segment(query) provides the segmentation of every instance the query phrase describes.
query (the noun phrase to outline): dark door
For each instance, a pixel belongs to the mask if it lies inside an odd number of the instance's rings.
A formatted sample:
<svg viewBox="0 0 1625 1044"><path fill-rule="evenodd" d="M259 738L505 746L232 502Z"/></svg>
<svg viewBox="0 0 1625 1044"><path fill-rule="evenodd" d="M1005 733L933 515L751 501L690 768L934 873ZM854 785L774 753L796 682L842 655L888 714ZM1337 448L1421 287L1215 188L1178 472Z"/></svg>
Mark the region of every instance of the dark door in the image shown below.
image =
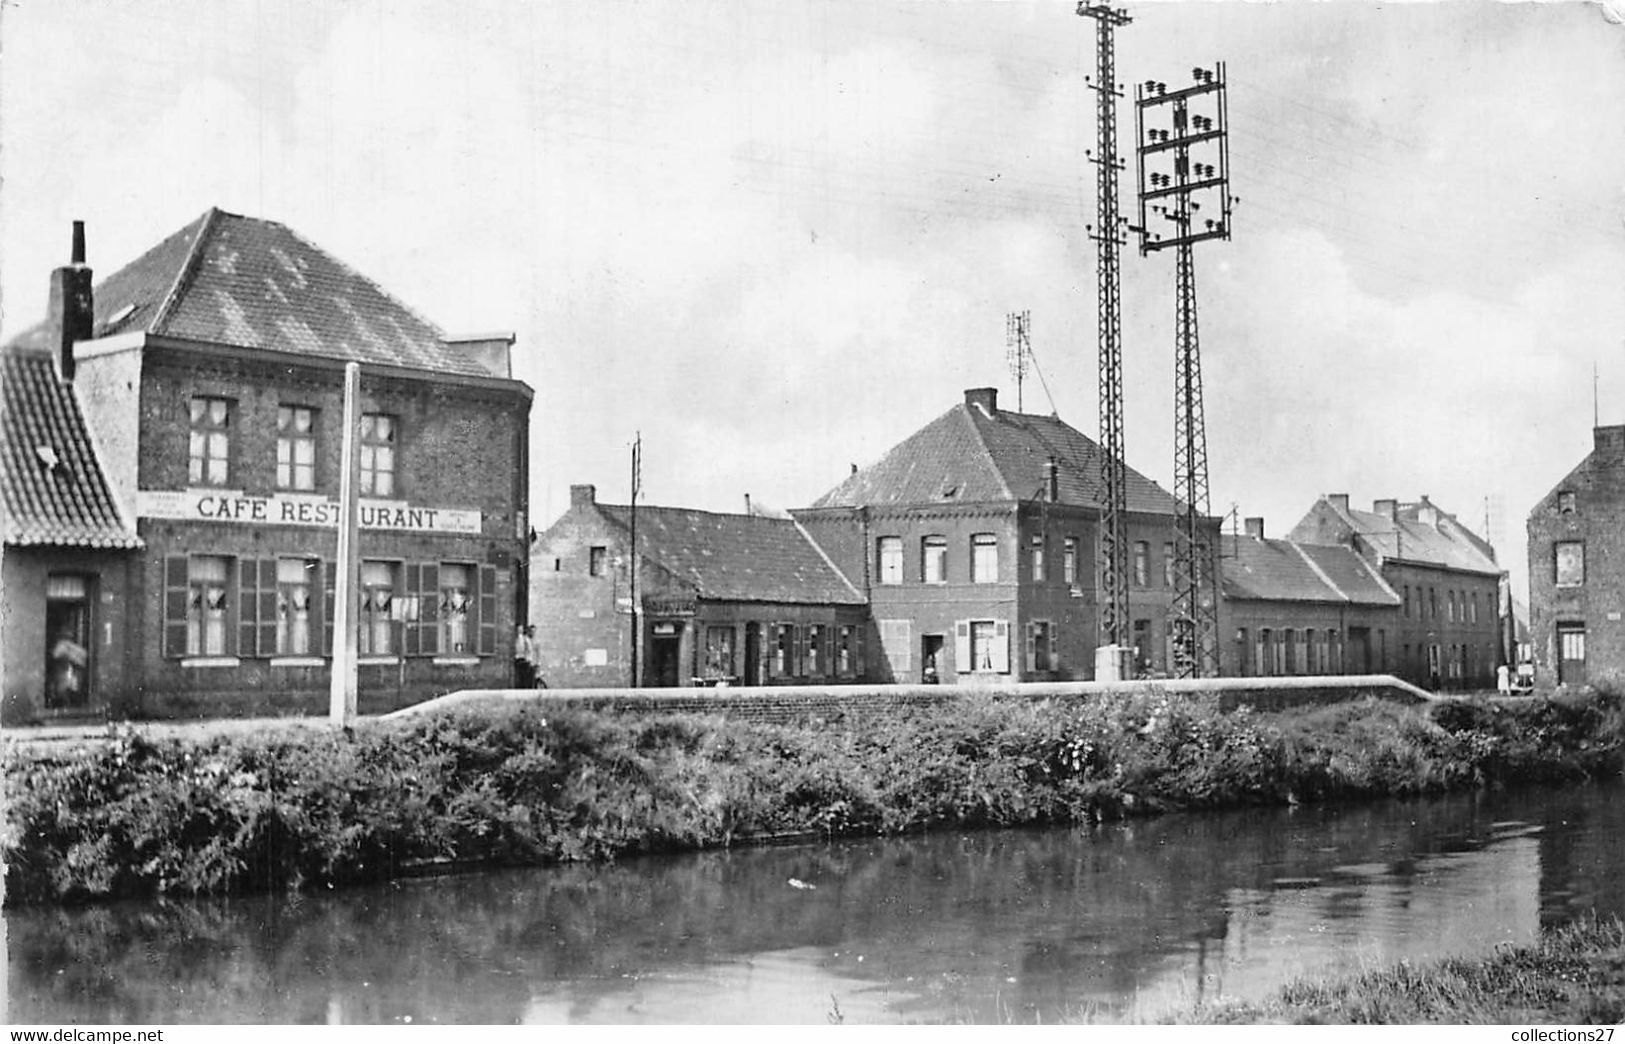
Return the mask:
<svg viewBox="0 0 1625 1044"><path fill-rule="evenodd" d="M751 622L746 625L743 673L743 685L748 686L759 686L761 682L760 666L761 662L761 627L759 623Z"/></svg>
<svg viewBox="0 0 1625 1044"><path fill-rule="evenodd" d="M1347 643L1345 653L1345 664L1348 673L1358 675L1368 674L1372 671L1370 629L1365 627L1350 627L1348 631Z"/></svg>
<svg viewBox="0 0 1625 1044"><path fill-rule="evenodd" d="M89 582L84 576L53 575L48 578L45 629L45 708L56 710L86 709L90 704L92 691L92 675L90 657L92 627Z"/></svg>
<svg viewBox="0 0 1625 1044"><path fill-rule="evenodd" d="M1558 680L1560 684L1572 686L1584 685L1586 678L1586 628L1582 625L1569 625L1559 624L1557 630L1557 636L1559 649Z"/></svg>
<svg viewBox="0 0 1625 1044"><path fill-rule="evenodd" d="M650 661L651 684L656 687L677 687L679 682L680 636L675 634L655 634L652 638Z"/></svg>

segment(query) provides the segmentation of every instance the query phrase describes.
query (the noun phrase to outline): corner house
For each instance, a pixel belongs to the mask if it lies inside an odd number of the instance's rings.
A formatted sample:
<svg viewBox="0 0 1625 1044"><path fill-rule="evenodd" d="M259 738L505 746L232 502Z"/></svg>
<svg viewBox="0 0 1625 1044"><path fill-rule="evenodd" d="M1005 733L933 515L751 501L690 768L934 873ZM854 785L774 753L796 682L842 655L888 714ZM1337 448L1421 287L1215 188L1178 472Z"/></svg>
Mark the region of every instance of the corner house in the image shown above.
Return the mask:
<svg viewBox="0 0 1625 1044"><path fill-rule="evenodd" d="M280 224L212 209L92 289L78 225L72 262L53 276L48 318L4 348L5 719L11 722L100 714L172 717L325 711L330 678L345 363L361 365L358 442L360 471L359 709L374 713L459 688L510 683L514 628L523 621L530 387L510 376L511 334L450 338L371 282Z"/></svg>

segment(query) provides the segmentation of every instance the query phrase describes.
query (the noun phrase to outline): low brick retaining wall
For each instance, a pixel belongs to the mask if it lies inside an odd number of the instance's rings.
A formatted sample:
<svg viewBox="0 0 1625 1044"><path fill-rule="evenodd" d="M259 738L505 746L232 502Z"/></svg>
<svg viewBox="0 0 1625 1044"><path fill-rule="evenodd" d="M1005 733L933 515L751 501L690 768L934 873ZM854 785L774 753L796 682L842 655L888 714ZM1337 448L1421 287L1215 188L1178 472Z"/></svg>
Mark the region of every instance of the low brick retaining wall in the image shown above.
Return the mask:
<svg viewBox="0 0 1625 1044"><path fill-rule="evenodd" d="M929 706L975 692L998 698L1084 700L1113 692L1161 693L1213 701L1224 711L1246 705L1263 712L1372 697L1420 704L1435 697L1388 674L1342 677L1169 680L1123 682L1019 683L971 687L927 685L851 685L738 688L519 690L463 690L385 715L389 720L465 706L528 702L548 706L601 708L621 711L716 714L778 724L814 719L830 721L882 714L906 707Z"/></svg>

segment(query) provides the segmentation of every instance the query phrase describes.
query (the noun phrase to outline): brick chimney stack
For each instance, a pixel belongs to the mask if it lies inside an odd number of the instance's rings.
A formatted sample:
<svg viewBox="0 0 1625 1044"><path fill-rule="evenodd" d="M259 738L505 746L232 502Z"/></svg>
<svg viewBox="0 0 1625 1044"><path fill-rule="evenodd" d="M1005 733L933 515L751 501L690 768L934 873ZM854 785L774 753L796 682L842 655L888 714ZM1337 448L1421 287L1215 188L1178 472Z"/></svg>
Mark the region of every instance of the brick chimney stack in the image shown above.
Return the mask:
<svg viewBox="0 0 1625 1044"><path fill-rule="evenodd" d="M1058 463L1055 457L1051 456L1045 464L1046 489L1046 495L1048 503L1059 503L1059 474Z"/></svg>
<svg viewBox="0 0 1625 1044"><path fill-rule="evenodd" d="M1397 499L1380 499L1373 502L1373 512L1393 524L1398 524L1399 503Z"/></svg>
<svg viewBox="0 0 1625 1044"><path fill-rule="evenodd" d="M1437 508L1429 500L1427 494L1422 494L1417 514L1418 520L1421 524L1437 528L1439 524L1440 514Z"/></svg>
<svg viewBox="0 0 1625 1044"><path fill-rule="evenodd" d="M1264 540L1264 519L1261 517L1246 517L1244 521L1245 532L1247 536L1257 540Z"/></svg>
<svg viewBox="0 0 1625 1044"><path fill-rule="evenodd" d="M47 320L55 336L55 361L59 379L72 382L75 369L73 346L76 341L92 339L94 327L93 272L85 263L86 256L84 222L76 219L73 224L71 263L54 271L51 278Z"/></svg>
<svg viewBox="0 0 1625 1044"><path fill-rule="evenodd" d="M981 388L967 389L964 394L964 399L966 407L979 407L987 416L992 417L997 415L997 388Z"/></svg>
<svg viewBox="0 0 1625 1044"><path fill-rule="evenodd" d="M1594 453L1601 459L1611 462L1625 461L1625 425L1594 427Z"/></svg>
<svg viewBox="0 0 1625 1044"><path fill-rule="evenodd" d="M1349 509L1349 495L1346 493L1333 493L1325 495L1325 499L1334 507L1340 511L1346 513Z"/></svg>
<svg viewBox="0 0 1625 1044"><path fill-rule="evenodd" d="M570 500L572 508L593 505L596 501L596 487L591 484L576 484L570 486Z"/></svg>

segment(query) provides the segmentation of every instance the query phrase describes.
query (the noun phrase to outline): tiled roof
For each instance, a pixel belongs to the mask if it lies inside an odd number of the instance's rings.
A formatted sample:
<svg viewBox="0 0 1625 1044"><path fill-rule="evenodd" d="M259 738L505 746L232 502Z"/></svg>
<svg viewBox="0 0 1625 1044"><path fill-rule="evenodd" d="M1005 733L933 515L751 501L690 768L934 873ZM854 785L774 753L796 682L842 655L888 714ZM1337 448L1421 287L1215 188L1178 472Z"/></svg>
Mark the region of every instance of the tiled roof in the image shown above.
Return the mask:
<svg viewBox="0 0 1625 1044"><path fill-rule="evenodd" d="M71 385L58 380L49 353L0 350L0 497L5 511L0 523L4 544L15 546L61 546L107 548L141 547L141 540L122 520L96 455Z"/></svg>
<svg viewBox="0 0 1625 1044"><path fill-rule="evenodd" d="M302 355L471 375L492 376L473 355L446 344L442 332L363 276L281 224L212 209L94 287L96 337L134 331L189 340ZM43 323L22 334L13 344L27 348L47 348L48 330Z"/></svg>
<svg viewBox="0 0 1625 1044"><path fill-rule="evenodd" d="M1098 508L1102 505L1099 445L1058 418L1000 410L984 411L980 406L960 403L892 448L877 463L857 471L813 503L811 508L968 503L1042 499L1047 486L1046 464L1053 456L1058 466L1058 503ZM1126 498L1129 511L1157 514L1174 514L1174 498L1148 478L1128 467Z"/></svg>
<svg viewBox="0 0 1625 1044"><path fill-rule="evenodd" d="M863 597L835 568L793 520L759 516L728 514L665 507L639 506L637 514L638 543L643 553L680 579L695 586L698 596L714 600L819 604L863 604ZM630 509L626 506L598 505L608 516L623 527L630 524Z"/></svg>
<svg viewBox="0 0 1625 1044"><path fill-rule="evenodd" d="M1220 568L1224 596L1228 599L1334 603L1384 606L1399 605L1401 600L1351 548L1307 545L1284 540L1227 535L1222 538Z"/></svg>
<svg viewBox="0 0 1625 1044"><path fill-rule="evenodd" d="M1494 558L1484 550L1489 546L1446 513L1437 509L1439 521L1436 525L1420 521L1421 503L1400 505L1397 522L1384 515L1350 508L1341 512L1363 542L1376 553L1386 557L1466 571L1498 575L1501 571Z"/></svg>

